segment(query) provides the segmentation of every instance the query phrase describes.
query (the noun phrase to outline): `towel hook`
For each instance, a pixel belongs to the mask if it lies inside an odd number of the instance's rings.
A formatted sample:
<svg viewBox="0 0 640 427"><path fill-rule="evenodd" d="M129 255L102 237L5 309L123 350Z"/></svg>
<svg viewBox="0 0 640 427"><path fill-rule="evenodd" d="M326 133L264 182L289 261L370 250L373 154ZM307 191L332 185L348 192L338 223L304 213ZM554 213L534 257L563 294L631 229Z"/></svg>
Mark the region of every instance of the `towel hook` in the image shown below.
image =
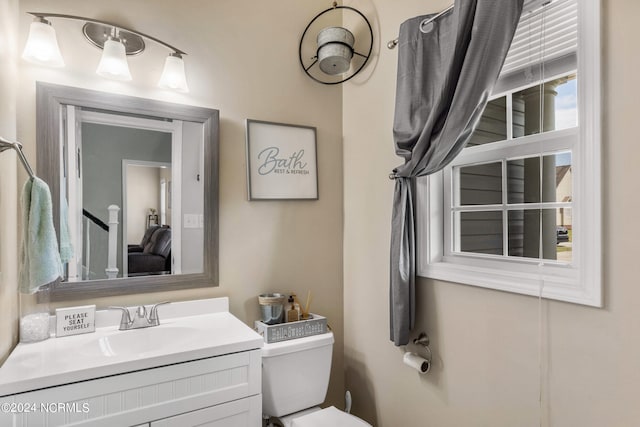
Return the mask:
<svg viewBox="0 0 640 427"><path fill-rule="evenodd" d="M17 153L20 160L27 172L32 179L36 177L24 154L22 150L22 144L18 142L13 142L6 139L0 136L0 153L6 150L10 149L14 149Z"/></svg>

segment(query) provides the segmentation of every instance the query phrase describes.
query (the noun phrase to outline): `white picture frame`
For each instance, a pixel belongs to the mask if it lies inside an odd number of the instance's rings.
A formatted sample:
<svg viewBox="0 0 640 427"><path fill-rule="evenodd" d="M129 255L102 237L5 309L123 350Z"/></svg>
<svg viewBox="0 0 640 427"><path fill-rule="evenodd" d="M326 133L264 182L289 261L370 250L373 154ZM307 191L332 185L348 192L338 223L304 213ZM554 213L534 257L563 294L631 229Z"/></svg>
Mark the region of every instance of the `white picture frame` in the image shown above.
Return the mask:
<svg viewBox="0 0 640 427"><path fill-rule="evenodd" d="M317 132L315 127L295 125L246 119L247 184L249 200L318 200L317 151L316 146Z"/></svg>

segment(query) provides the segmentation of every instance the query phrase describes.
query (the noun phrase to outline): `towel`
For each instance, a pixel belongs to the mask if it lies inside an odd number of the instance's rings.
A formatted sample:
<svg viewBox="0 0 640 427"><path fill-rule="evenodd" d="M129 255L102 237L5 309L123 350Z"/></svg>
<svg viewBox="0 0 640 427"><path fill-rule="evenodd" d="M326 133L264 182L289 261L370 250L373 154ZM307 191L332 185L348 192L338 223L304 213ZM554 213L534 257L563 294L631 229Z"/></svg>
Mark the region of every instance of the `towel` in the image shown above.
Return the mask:
<svg viewBox="0 0 640 427"><path fill-rule="evenodd" d="M60 257L63 264L68 262L72 260L74 254L74 250L71 241L68 224L68 203L66 198L63 198L61 205L60 228Z"/></svg>
<svg viewBox="0 0 640 427"><path fill-rule="evenodd" d="M40 287L60 281L63 271L53 219L51 194L48 185L42 180L36 177L26 181L23 189L21 203L22 207L23 229L20 261L19 290L23 293L34 294Z"/></svg>

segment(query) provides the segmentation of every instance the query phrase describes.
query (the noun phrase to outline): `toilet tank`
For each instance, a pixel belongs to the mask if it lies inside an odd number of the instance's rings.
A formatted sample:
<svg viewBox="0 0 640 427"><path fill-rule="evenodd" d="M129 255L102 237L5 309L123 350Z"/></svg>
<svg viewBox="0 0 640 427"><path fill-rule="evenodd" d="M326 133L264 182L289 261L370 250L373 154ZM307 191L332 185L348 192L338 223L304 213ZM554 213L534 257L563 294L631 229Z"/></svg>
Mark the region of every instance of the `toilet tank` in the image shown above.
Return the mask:
<svg viewBox="0 0 640 427"><path fill-rule="evenodd" d="M262 349L262 386L263 414L277 417L297 412L323 403L326 396L330 374L334 336L330 332L323 334L264 345Z"/></svg>

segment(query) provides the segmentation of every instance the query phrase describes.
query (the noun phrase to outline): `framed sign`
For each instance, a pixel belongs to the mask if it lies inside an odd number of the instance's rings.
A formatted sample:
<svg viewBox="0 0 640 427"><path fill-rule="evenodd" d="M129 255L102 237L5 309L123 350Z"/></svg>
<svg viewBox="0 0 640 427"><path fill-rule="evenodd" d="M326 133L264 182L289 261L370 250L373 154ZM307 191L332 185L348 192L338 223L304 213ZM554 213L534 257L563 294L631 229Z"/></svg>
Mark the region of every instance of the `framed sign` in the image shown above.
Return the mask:
<svg viewBox="0 0 640 427"><path fill-rule="evenodd" d="M249 200L284 200L295 199L318 200L318 189L316 143L316 127L310 127L268 122L246 119L247 170L248 194Z"/></svg>

